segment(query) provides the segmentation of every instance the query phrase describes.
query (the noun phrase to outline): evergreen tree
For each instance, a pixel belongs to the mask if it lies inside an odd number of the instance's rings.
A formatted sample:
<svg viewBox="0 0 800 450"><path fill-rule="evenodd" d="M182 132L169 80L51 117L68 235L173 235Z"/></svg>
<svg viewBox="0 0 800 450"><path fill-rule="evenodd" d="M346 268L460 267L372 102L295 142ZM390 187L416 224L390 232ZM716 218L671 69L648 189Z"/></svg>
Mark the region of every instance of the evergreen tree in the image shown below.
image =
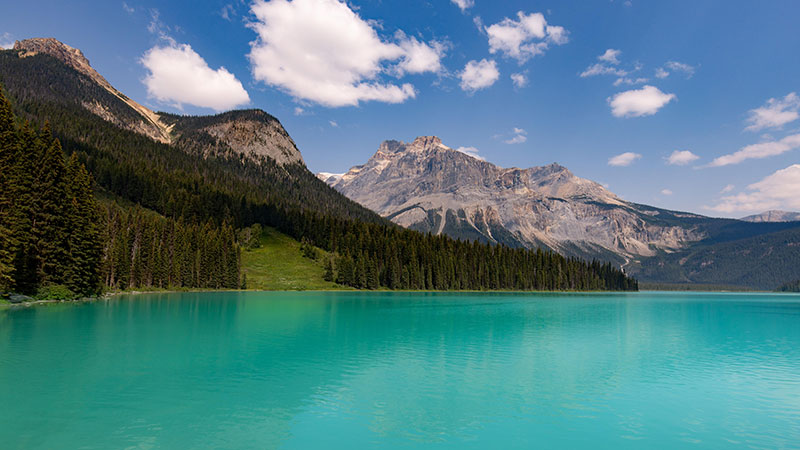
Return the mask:
<svg viewBox="0 0 800 450"><path fill-rule="evenodd" d="M1 88L0 91L0 289L8 289L14 285L15 273L14 257L19 243L14 235L12 221L13 216L12 211L14 195L14 178L16 174L15 160L17 153L18 140L14 118L10 102L6 98Z"/></svg>
<svg viewBox="0 0 800 450"><path fill-rule="evenodd" d="M78 160L77 154L73 154L67 167L69 183L67 187L67 207L66 222L70 230L68 242L69 265L66 271L65 284L76 293L87 294L96 292L100 286L100 267L102 244L100 240L101 236L101 217L94 196L91 178L83 164Z"/></svg>

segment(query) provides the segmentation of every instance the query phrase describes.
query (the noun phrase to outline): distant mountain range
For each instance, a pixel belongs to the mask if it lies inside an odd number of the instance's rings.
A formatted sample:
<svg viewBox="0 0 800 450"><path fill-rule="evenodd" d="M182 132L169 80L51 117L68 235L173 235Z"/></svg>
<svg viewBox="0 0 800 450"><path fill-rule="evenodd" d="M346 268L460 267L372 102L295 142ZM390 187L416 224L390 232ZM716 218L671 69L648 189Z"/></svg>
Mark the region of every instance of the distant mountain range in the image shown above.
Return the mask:
<svg viewBox="0 0 800 450"><path fill-rule="evenodd" d="M741 218L741 220L751 222L785 222L800 221L800 213L796 212L791 212L776 210L770 210L762 213Z"/></svg>
<svg viewBox="0 0 800 450"><path fill-rule="evenodd" d="M625 201L598 183L575 176L566 168L557 164L525 169L503 168L448 147L437 136L418 137L413 142L385 141L366 163L352 168L344 174L319 173L318 177L347 196L398 224L415 230L518 247L545 247L567 255L613 261L643 280L656 283L717 284L771 289L798 275L799 265L785 266L786 257L800 265L800 234L784 233L774 238L787 240L783 245L764 236L790 229L800 229L800 223L778 222L792 216L773 213L746 221L712 218L690 213L672 211ZM751 257L730 258L723 264L714 264L729 247L717 248L713 246L732 243L750 250ZM715 271L721 265L741 267L742 271ZM707 253L695 265L692 257L699 248ZM768 241L773 248L764 255L759 254ZM769 258L776 251L787 253L780 258ZM761 255L756 266L752 258L757 254Z"/></svg>

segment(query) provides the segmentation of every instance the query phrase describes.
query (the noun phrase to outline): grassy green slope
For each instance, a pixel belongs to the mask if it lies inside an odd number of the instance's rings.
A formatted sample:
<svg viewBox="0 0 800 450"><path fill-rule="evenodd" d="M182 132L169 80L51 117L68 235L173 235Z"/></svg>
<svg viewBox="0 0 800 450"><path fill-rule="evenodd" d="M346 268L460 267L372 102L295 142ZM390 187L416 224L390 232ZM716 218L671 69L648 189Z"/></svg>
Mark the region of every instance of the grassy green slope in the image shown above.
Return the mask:
<svg viewBox="0 0 800 450"><path fill-rule="evenodd" d="M324 272L323 261L328 256L326 252L318 251L322 256L315 261L302 256L299 242L284 234L272 228L265 227L261 239L261 247L251 250L242 250L242 270L246 275L248 289L265 290L319 290L342 289L342 287L332 282L328 282L323 279Z"/></svg>

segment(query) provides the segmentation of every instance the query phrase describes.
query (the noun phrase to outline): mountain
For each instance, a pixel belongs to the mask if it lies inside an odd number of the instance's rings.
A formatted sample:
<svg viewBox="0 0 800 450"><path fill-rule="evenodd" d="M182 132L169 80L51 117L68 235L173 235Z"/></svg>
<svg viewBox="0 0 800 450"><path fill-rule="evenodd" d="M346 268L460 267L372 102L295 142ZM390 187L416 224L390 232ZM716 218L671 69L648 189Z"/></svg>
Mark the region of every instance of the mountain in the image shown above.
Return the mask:
<svg viewBox="0 0 800 450"><path fill-rule="evenodd" d="M775 210L769 210L759 214L747 216L740 219L741 220L749 222L785 222L800 221L800 213Z"/></svg>
<svg viewBox="0 0 800 450"><path fill-rule="evenodd" d="M329 255L323 265L325 281L365 289L636 290L638 283L611 265L568 258L552 252L482 245L403 229L329 187L306 168L299 150L278 120L262 110L232 111L211 116L182 116L152 111L129 99L93 70L81 52L51 38L19 41L12 50L0 51L0 97L7 130L0 131L20 138L14 145L0 146L0 163L13 165L14 179L26 183L14 189L45 204L46 191L27 188L58 176L58 167L46 162L37 168L35 163L44 153L70 157L70 167L84 166L91 176L82 178L85 189L99 199L102 209L93 226L101 226L101 266L92 268L108 289L124 289L185 287L236 288L246 284L241 265L241 238L254 235L256 227L269 227L296 240L304 255ZM6 234L26 229L18 223L5 227L6 216L0 213L0 259L31 253L25 268L31 280L24 286L26 293L60 279L43 277L39 268L57 261L36 250L47 241ZM37 227L35 202L26 203L11 195L15 217L29 217ZM0 264L0 292L10 285L3 268ZM49 236L48 229L38 229L31 236ZM23 286L14 280L11 290Z"/></svg>
<svg viewBox="0 0 800 450"><path fill-rule="evenodd" d="M567 254L622 259L653 255L659 250L674 251L706 237L704 230L693 222L702 217L687 213L678 213L626 202L599 184L576 176L566 168L557 164L525 169L505 169L445 146L438 137L419 137L412 142L386 141L364 165L354 167L340 177L328 176L325 181L350 198L403 226L420 231L523 247L543 246ZM689 227L675 222L690 221Z"/></svg>
<svg viewBox="0 0 800 450"><path fill-rule="evenodd" d="M318 176L343 194L398 224L411 229L465 239L504 244L511 247L546 248L568 255L615 262L644 282L701 284L720 283L735 286L775 288L786 274L785 262L800 256L800 234L769 235L789 229L800 229L798 223L753 223L730 219L717 219L690 213L671 211L625 201L598 183L575 176L566 168L557 164L525 169L500 167L448 147L437 137L418 137L413 142L385 141L365 164L354 167L342 175L324 173ZM713 270L708 258L693 264L701 251L726 260L713 266L735 270ZM759 255L755 266L735 252L749 248L751 256ZM773 246L771 251L760 252L767 241Z"/></svg>
<svg viewBox="0 0 800 450"><path fill-rule="evenodd" d="M15 42L13 49L20 60L38 55L49 55L86 77L71 86L70 92L52 92L67 98L75 98L84 108L116 126L138 133L159 142L185 148L193 148L205 155L223 145L228 150L254 160L267 156L280 164L303 163L302 157L294 142L276 118L260 110L233 111L213 116L181 116L155 112L134 101L116 89L103 77L92 68L89 61L81 51L52 38L33 38ZM202 148L197 148L199 142L203 143Z"/></svg>

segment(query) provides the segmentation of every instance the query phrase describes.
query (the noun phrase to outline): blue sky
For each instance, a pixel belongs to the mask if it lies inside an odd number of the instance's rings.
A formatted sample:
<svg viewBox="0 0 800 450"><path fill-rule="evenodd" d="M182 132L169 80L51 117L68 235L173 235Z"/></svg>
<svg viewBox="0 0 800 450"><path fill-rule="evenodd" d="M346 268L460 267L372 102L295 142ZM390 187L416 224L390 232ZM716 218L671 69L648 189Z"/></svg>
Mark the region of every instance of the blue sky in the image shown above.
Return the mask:
<svg viewBox="0 0 800 450"><path fill-rule="evenodd" d="M603 183L626 200L717 216L737 217L767 209L800 209L800 41L796 26L800 5L797 1L584 1L354 0L344 4L335 0L177 1L113 1L12 3L4 5L0 25L0 46L29 37L54 37L83 51L95 68L120 90L155 110L203 115L234 107L258 107L278 117L296 141L311 171L341 172L368 159L384 139L410 140L419 135L438 135L450 147L467 149L503 167L526 167L558 162L580 176Z"/></svg>

